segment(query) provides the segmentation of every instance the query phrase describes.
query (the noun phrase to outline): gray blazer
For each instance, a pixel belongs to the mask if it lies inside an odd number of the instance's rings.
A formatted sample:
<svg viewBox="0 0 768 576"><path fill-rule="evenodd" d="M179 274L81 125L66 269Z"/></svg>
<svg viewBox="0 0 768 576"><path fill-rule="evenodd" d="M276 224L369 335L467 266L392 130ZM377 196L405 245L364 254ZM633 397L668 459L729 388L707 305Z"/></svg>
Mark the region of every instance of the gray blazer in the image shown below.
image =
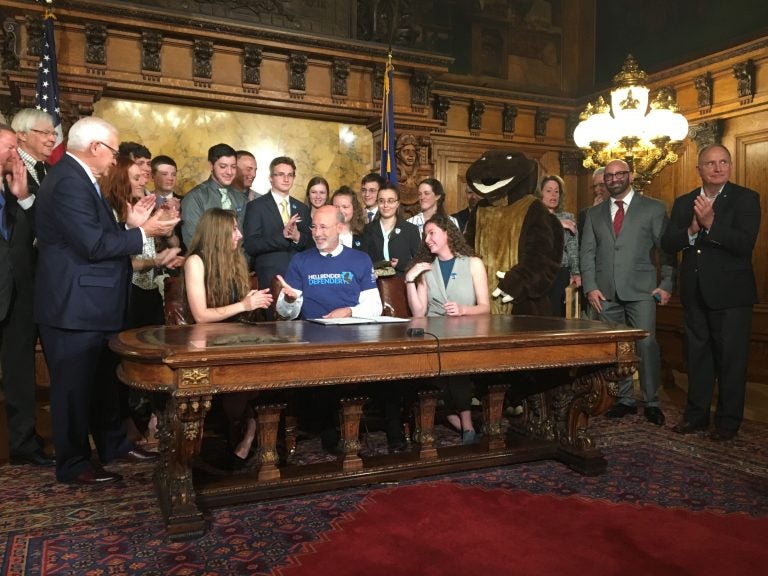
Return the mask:
<svg viewBox="0 0 768 576"><path fill-rule="evenodd" d="M619 236L615 238L610 211L612 200L607 200L588 210L581 240L580 259L582 282L584 294L598 288L608 300L639 301L651 298L651 292L658 287L671 293L675 283L676 258L672 255L661 251L660 241L669 221L664 206L660 201L635 193L627 209ZM657 284L656 258L655 254L660 254L661 266L660 280Z"/></svg>

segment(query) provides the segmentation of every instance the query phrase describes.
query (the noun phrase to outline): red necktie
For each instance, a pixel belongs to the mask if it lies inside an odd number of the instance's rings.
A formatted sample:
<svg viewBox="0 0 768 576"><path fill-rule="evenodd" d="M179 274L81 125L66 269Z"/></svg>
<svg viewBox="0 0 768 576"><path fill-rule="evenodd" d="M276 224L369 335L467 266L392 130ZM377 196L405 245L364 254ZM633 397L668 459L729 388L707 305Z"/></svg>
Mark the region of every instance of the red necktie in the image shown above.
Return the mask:
<svg viewBox="0 0 768 576"><path fill-rule="evenodd" d="M625 214L622 200L616 200L615 203L618 208L613 220L613 224L615 236L618 237L619 233L621 229Z"/></svg>

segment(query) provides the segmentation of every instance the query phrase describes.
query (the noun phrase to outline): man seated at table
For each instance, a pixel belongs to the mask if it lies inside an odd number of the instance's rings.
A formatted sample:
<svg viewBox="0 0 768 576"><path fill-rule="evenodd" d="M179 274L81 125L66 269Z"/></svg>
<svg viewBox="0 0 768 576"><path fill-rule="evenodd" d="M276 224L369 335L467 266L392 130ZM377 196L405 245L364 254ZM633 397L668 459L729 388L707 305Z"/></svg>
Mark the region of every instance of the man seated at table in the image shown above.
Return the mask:
<svg viewBox="0 0 768 576"><path fill-rule="evenodd" d="M320 318L364 317L381 316L382 304L377 287L371 259L365 252L345 247L339 241L344 219L340 211L335 206L327 205L317 209L312 218L311 232L316 246L295 254L290 261L285 277L277 276L281 285L276 307L279 316L289 319L300 317L305 319ZM398 452L407 448L400 420L400 401L399 386L378 387L376 393L383 389L382 400L384 404L385 422L388 446L391 452ZM323 448L334 452L338 439L338 432L327 426L322 436ZM334 414L337 403L337 394L322 394L320 400L327 402L326 411Z"/></svg>
<svg viewBox="0 0 768 576"><path fill-rule="evenodd" d="M276 310L281 317L289 319L300 317L304 319L320 318L365 317L381 316L382 304L377 287L371 259L365 252L344 247L339 240L343 222L343 216L336 206L327 205L316 210L312 218L311 232L316 247L295 254L290 261L285 277L277 275L282 288L277 301Z"/></svg>

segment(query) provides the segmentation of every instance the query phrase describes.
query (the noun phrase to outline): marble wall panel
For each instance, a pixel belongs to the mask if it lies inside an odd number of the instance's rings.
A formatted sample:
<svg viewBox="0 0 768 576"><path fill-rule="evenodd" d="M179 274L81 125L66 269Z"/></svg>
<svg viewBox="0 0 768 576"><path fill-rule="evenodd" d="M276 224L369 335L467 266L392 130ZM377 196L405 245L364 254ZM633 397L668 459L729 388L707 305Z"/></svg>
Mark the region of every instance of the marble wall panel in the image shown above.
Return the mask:
<svg viewBox="0 0 768 576"><path fill-rule="evenodd" d="M254 188L261 192L269 190L268 165L274 157L284 155L292 157L297 165L297 177L292 194L303 201L307 180L316 175L325 176L333 190L345 184L358 190L360 178L371 170L373 163L373 138L366 126L292 118L108 98L103 98L94 105L94 115L105 119L117 127L122 141L137 141L148 147L153 155L165 154L175 159L179 169L178 192L183 193L208 177L207 151L210 146L222 142L227 143L237 149L251 150L257 160L258 169Z"/></svg>

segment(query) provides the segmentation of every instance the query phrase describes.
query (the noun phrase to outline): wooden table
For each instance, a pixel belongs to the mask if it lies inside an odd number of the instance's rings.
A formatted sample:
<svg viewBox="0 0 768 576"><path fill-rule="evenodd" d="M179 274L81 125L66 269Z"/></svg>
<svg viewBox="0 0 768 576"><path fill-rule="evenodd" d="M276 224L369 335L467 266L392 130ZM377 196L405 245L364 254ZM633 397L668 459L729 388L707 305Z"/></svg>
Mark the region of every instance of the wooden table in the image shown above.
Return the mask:
<svg viewBox="0 0 768 576"><path fill-rule="evenodd" d="M477 317L412 319L409 324L378 324L347 326L325 326L303 321L250 324L224 323L219 324L144 328L122 332L110 344L121 357L120 378L132 387L169 395L159 424L160 460L154 477L165 521L172 538L188 538L203 534L205 522L200 508L257 499L541 459L556 459L585 474L599 474L607 464L588 433L589 416L601 414L612 405L617 380L633 372L637 362L634 343L645 335L644 331L587 321L515 316L483 316ZM215 394L239 391L278 390L357 383L423 379L440 375L472 374L480 382L485 374L534 370L535 383L515 392L525 395L523 418L503 435L503 400L508 385L496 376L483 390L484 433L480 445L436 448L433 430L437 394L428 390L418 393L414 449L409 454L360 458L358 428L365 398L347 398L341 403L342 453L331 465L280 467L275 447L282 405L257 406L258 469L248 474L236 474L212 479L193 474L193 462L200 453L205 419ZM423 336L407 336L406 328L424 328Z"/></svg>

